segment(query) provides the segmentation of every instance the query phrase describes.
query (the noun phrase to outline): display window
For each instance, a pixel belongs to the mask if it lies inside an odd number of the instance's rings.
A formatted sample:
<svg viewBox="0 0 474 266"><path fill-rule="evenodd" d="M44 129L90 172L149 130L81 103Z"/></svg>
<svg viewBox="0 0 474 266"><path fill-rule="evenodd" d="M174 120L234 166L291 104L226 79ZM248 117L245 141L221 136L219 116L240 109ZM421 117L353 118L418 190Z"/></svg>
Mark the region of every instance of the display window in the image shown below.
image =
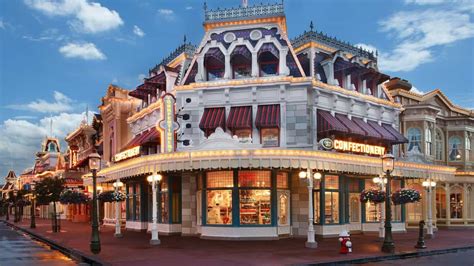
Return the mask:
<svg viewBox="0 0 474 266"><path fill-rule="evenodd" d="M207 193L207 214L206 223L213 225L232 225L232 190L208 190Z"/></svg>
<svg viewBox="0 0 474 266"><path fill-rule="evenodd" d="M402 220L402 205L396 205L391 202L392 217L392 221L397 222L401 222ZM392 193L397 190L401 189L401 180L392 180L391 183L391 189Z"/></svg>
<svg viewBox="0 0 474 266"><path fill-rule="evenodd" d="M332 224L339 223L339 192L331 191L326 191L325 194L325 202L324 206L325 222L327 224Z"/></svg>
<svg viewBox="0 0 474 266"><path fill-rule="evenodd" d="M279 195L278 202L279 213L278 220L278 225L280 226L289 225L289 193L283 193Z"/></svg>
<svg viewBox="0 0 474 266"><path fill-rule="evenodd" d="M288 173L286 172L278 172L277 175L277 188L280 189L289 189Z"/></svg>
<svg viewBox="0 0 474 266"><path fill-rule="evenodd" d="M457 186L453 186L450 190L450 218L455 219L462 219L463 217L463 190L461 187Z"/></svg>
<svg viewBox="0 0 474 266"><path fill-rule="evenodd" d="M215 172L208 172L207 175L207 188L216 188L233 187L233 171L217 171Z"/></svg>
<svg viewBox="0 0 474 266"><path fill-rule="evenodd" d="M240 143L252 143L252 130L250 129L239 129L234 131L233 135L237 136L237 139L238 137Z"/></svg>
<svg viewBox="0 0 474 266"><path fill-rule="evenodd" d="M279 147L279 128L262 128L260 129L261 135L261 143L263 146L264 147Z"/></svg>
<svg viewBox="0 0 474 266"><path fill-rule="evenodd" d="M371 202L367 202L366 204L365 202L365 208L366 212L365 214L366 218L366 222L378 222L380 221L381 207L383 205L379 204L375 204Z"/></svg>
<svg viewBox="0 0 474 266"><path fill-rule="evenodd" d="M320 203L321 205L320 196L320 191L318 190L313 192L313 199L314 219L314 223L316 224L320 224L321 218Z"/></svg>
<svg viewBox="0 0 474 266"><path fill-rule="evenodd" d="M136 221L140 221L141 217L141 198L140 183L129 183L131 184L127 184L126 188L127 196L127 220Z"/></svg>
<svg viewBox="0 0 474 266"><path fill-rule="evenodd" d="M238 176L238 181L239 187L271 187L271 172L269 171L239 171Z"/></svg>
<svg viewBox="0 0 474 266"><path fill-rule="evenodd" d="M246 189L239 191L240 213L240 225L266 225L271 224L271 194L270 190L261 190L263 189L255 190Z"/></svg>
<svg viewBox="0 0 474 266"><path fill-rule="evenodd" d="M446 212L447 214L446 201L446 193L444 188L439 187L437 188L436 189L436 218L446 219L447 217Z"/></svg>
<svg viewBox="0 0 474 266"><path fill-rule="evenodd" d="M326 175L325 178L325 183L324 185L325 189L339 189L339 176L331 175Z"/></svg>

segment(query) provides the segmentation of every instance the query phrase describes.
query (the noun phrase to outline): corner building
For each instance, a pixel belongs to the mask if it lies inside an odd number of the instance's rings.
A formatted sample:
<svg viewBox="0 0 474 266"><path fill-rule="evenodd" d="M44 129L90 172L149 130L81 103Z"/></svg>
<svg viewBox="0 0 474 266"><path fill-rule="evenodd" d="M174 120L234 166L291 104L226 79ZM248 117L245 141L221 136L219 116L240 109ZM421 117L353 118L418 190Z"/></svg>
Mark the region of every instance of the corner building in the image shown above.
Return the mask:
<svg viewBox="0 0 474 266"><path fill-rule="evenodd" d="M398 130L401 105L395 102L383 84L390 77L378 71L376 55L316 31L312 27L294 40L288 38L283 3L219 10L205 10L204 35L198 47L184 43L150 71L150 76L129 95L142 101L127 121L133 137L125 146L109 148L117 151L107 167L99 172L105 184L120 179L126 186L126 225L127 229L146 230L151 228L151 187L146 180L147 175L158 173L163 176L158 193L158 226L160 233L190 235L213 239L277 239L283 237L305 237L308 229L308 213L314 214L315 234L333 237L345 228L353 232L379 232L380 205L360 204L359 196L362 189L377 185L371 180L383 173L380 156L387 152L397 153L400 144L409 142ZM451 180L456 170L451 167L396 160L392 189L403 188L409 179ZM405 232L405 210L403 206L393 206L393 231ZM311 189L298 173L309 169L312 173L319 172L322 176ZM110 143L105 133L103 143Z"/></svg>

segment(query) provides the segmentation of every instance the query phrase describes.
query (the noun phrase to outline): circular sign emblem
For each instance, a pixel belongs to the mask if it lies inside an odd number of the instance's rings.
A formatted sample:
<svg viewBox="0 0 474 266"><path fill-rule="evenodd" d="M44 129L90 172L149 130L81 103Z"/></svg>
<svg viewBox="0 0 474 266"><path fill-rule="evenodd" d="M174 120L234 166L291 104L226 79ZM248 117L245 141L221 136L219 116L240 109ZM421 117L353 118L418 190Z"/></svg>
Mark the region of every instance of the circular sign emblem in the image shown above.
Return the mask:
<svg viewBox="0 0 474 266"><path fill-rule="evenodd" d="M321 139L319 143L320 143L323 148L327 150L333 149L334 145L333 147L333 140L329 138L323 138L325 139Z"/></svg>

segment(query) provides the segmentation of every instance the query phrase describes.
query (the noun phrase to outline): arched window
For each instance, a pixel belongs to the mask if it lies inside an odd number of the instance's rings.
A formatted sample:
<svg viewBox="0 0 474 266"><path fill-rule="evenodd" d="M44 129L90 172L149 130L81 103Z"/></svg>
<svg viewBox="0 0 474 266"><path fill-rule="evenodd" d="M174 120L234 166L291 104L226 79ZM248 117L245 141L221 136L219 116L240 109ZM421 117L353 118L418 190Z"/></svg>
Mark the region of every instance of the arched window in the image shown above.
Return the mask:
<svg viewBox="0 0 474 266"><path fill-rule="evenodd" d="M457 161L461 160L461 151L460 153L461 147L461 140L459 137L455 136L454 136L449 139L449 144L448 142L449 148L449 160L453 161Z"/></svg>
<svg viewBox="0 0 474 266"><path fill-rule="evenodd" d="M273 43L267 43L263 44L258 53L258 61L260 72L260 76L271 76L278 75L279 71L278 67L279 65L279 51L275 46Z"/></svg>
<svg viewBox="0 0 474 266"><path fill-rule="evenodd" d="M55 143L54 142L50 142L48 145L48 151L51 152L57 152L57 147Z"/></svg>
<svg viewBox="0 0 474 266"><path fill-rule="evenodd" d="M207 74L207 80L210 81L220 79L224 77L225 69L225 57L223 53L221 52L219 48L210 48L206 54L205 53L204 63Z"/></svg>
<svg viewBox="0 0 474 266"><path fill-rule="evenodd" d="M457 186L452 186L450 192L450 218L455 219L459 219L463 218L463 190L461 187Z"/></svg>
<svg viewBox="0 0 474 266"><path fill-rule="evenodd" d="M231 62L233 77L235 79L243 78L247 78L251 76L252 66L252 57L251 53L247 48L246 46L242 45L240 46L236 46L232 52L231 57Z"/></svg>
<svg viewBox="0 0 474 266"><path fill-rule="evenodd" d="M425 154L429 156L433 155L432 154L432 133L431 129L427 128L425 130Z"/></svg>
<svg viewBox="0 0 474 266"><path fill-rule="evenodd" d="M421 133L420 129L416 128L409 128L408 131L408 138L409 142L408 147L408 151L412 151L418 149L419 152L421 152L420 144L421 140Z"/></svg>
<svg viewBox="0 0 474 266"><path fill-rule="evenodd" d="M435 156L436 160L443 160L444 158L444 147L443 136L441 130L437 129L436 131L435 138Z"/></svg>
<svg viewBox="0 0 474 266"><path fill-rule="evenodd" d="M439 187L437 188L436 189L436 218L439 218L444 219L447 217L446 214L446 193L444 188Z"/></svg>

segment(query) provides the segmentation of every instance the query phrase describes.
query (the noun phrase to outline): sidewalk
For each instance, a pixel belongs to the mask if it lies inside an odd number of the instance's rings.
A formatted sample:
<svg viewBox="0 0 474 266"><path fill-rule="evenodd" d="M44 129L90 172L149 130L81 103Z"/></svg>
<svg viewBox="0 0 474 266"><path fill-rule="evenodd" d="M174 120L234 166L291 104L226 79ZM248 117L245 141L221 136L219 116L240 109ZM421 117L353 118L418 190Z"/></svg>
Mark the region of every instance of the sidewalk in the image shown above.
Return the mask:
<svg viewBox="0 0 474 266"><path fill-rule="evenodd" d="M24 219L23 221L14 225L21 227L53 241L65 247L79 250L84 254L110 264L115 265L217 265L279 265L323 263L386 256L388 255L379 251L382 243L376 235L352 235L353 253L349 255L342 255L338 253L339 245L337 238L317 239L319 246L316 250L304 248L305 239L285 239L273 241L228 241L204 240L197 237L165 236L160 236L162 244L158 246L149 246L150 234L123 230L124 238L114 238L114 227L102 227L100 232L102 251L97 257L89 251L90 225L85 223L73 223L66 221L62 221L62 233L52 233L50 220L37 219L37 229L29 229L30 219ZM431 252L439 250L458 248L474 248L474 230L439 230L435 239L426 239L425 242L428 248L420 252ZM416 256L420 254L411 254L418 251L413 247L417 241L417 232L410 231L405 234L394 234L397 255L406 256Z"/></svg>

